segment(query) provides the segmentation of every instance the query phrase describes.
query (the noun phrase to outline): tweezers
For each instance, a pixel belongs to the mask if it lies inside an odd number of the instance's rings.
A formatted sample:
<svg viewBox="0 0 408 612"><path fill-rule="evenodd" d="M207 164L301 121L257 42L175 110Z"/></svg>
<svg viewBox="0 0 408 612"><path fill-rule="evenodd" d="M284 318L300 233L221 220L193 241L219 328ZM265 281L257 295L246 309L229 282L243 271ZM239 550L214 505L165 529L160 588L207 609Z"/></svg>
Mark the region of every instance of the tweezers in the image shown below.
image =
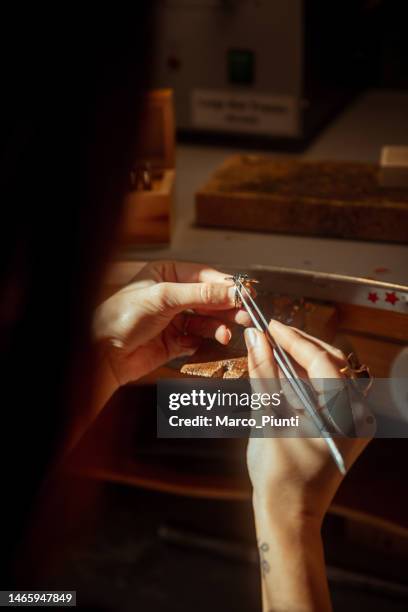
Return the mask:
<svg viewBox="0 0 408 612"><path fill-rule="evenodd" d="M274 357L285 378L300 401L311 420L325 441L336 464L341 474L345 475L346 471L344 460L339 450L320 415L316 407L316 397L311 389L298 375L290 357L286 352L275 340L270 333L268 324L262 312L245 286L239 278L234 279L236 290L242 304L245 308L254 325L259 331L264 333L271 345Z"/></svg>

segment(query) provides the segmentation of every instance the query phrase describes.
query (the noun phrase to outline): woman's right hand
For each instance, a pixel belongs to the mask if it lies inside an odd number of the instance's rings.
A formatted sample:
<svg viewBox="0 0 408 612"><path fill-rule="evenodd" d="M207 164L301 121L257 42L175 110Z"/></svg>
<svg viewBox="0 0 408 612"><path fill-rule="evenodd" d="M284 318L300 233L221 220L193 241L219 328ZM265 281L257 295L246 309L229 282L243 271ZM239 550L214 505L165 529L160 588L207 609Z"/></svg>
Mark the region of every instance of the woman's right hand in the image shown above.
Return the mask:
<svg viewBox="0 0 408 612"><path fill-rule="evenodd" d="M323 438L300 437L258 438L250 438L247 457L250 477L253 485L254 497L261 503L268 505L277 516L287 517L289 513L313 517L318 521L322 520L336 491L342 480L342 476L332 458ZM307 377L315 384L318 379L340 379L344 376L340 371L347 363L344 354L339 350L296 329L273 320L269 327L272 336L291 357L297 365L303 377ZM270 346L264 334L252 328L248 328L245 333L248 352L249 373L255 384L257 380L270 381L280 375ZM348 470L368 443L370 439L335 437Z"/></svg>
<svg viewBox="0 0 408 612"><path fill-rule="evenodd" d="M248 468L253 487L253 501L262 579L263 611L331 612L332 608L326 573L323 546L321 536L321 523L342 478L323 438L291 437L260 438L250 437L247 454ZM273 337L295 362L302 377L308 377L316 385L316 379L338 379L342 377L340 370L346 365L345 356L338 350L304 333L275 321L271 321L269 328ZM269 344L264 334L250 327L245 332L251 383L254 388L271 386L275 392L274 381L280 374ZM348 469L368 443L368 439L336 437L336 442Z"/></svg>

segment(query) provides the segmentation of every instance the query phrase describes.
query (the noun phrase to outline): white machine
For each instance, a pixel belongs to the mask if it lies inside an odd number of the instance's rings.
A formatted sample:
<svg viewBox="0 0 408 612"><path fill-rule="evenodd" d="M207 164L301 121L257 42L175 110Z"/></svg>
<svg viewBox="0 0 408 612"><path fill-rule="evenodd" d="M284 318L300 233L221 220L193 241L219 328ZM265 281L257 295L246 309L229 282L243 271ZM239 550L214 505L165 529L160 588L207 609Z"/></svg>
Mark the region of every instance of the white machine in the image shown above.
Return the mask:
<svg viewBox="0 0 408 612"><path fill-rule="evenodd" d="M276 141L299 146L314 134L353 93L357 79L360 87L364 81L364 57L362 41L356 39L356 33L364 27L374 4L358 1L350 3L302 0L162 0L158 3L157 50L154 68L154 85L174 88L177 126L182 135L207 137L225 135L245 142Z"/></svg>

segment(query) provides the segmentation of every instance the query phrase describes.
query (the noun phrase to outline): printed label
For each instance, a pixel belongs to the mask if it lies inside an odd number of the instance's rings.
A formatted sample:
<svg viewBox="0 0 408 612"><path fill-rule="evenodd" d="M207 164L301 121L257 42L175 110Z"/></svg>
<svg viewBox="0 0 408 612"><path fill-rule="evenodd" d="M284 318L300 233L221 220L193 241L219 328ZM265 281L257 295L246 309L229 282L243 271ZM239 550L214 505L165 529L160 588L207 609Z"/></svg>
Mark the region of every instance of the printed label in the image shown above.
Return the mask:
<svg viewBox="0 0 408 612"><path fill-rule="evenodd" d="M194 127L240 133L263 134L274 136L298 136L299 123L297 99L291 96L276 96L253 93L212 90L193 90L192 95L192 122Z"/></svg>

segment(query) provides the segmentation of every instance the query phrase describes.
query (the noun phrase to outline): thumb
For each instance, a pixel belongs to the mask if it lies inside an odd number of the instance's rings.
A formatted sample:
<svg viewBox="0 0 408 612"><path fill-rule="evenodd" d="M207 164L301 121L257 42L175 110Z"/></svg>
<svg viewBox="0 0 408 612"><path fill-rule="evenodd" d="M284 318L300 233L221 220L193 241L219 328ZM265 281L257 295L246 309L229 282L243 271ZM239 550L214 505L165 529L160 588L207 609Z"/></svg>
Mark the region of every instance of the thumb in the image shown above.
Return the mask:
<svg viewBox="0 0 408 612"><path fill-rule="evenodd" d="M251 390L256 393L273 393L279 391L279 386L278 369L273 354L272 349L264 333L261 332L254 328L247 328L244 333L245 340L248 352L248 368L250 379ZM248 454L249 461L252 466L251 471L255 473L254 463L252 454L251 452L252 460ZM254 448L254 444L248 446L249 451Z"/></svg>
<svg viewBox="0 0 408 612"><path fill-rule="evenodd" d="M254 328L246 328L244 335L248 353L248 368L250 377L254 379L264 379L276 378L278 375L278 369L272 353L272 349L265 335L261 332Z"/></svg>
<svg viewBox="0 0 408 612"><path fill-rule="evenodd" d="M166 282L158 284L155 288L157 292L157 297L161 305L176 313L189 308L193 309L196 308L213 310L215 309L224 310L234 308L235 304L235 288L221 283L177 283Z"/></svg>

